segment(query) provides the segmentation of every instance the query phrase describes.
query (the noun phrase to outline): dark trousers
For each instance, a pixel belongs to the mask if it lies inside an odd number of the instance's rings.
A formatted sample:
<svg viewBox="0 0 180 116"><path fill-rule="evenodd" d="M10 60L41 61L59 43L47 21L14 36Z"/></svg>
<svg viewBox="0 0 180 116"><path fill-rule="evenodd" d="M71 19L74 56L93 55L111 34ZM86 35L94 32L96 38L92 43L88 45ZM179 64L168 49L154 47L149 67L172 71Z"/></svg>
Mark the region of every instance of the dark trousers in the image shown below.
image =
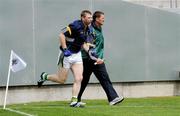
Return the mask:
<svg viewBox="0 0 180 116"><path fill-rule="evenodd" d="M83 59L83 65L84 69L83 74L83 79L81 83L81 87L78 95L78 101L81 101L81 97L90 79L91 74L94 73L97 79L98 79L106 94L109 102L116 98L117 96L118 98L118 96L115 90L112 85L111 80L110 82L109 76L107 72L106 67L104 63L102 64L94 65L94 61L90 59Z"/></svg>

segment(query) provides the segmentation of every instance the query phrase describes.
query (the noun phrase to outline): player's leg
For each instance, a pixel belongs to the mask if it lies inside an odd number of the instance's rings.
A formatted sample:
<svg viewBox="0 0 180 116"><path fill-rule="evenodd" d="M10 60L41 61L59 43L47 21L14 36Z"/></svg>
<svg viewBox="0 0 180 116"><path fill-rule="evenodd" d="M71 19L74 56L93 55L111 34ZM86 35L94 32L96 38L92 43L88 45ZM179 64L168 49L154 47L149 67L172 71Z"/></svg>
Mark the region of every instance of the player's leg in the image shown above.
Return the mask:
<svg viewBox="0 0 180 116"><path fill-rule="evenodd" d="M70 105L71 106L73 107L77 105L78 99L77 101L77 96L79 92L81 84L81 83L83 76L82 77L83 70L83 66L82 62L80 63L76 63L71 66L73 67L71 67L74 78L74 81L72 91L72 97Z"/></svg>
<svg viewBox="0 0 180 116"><path fill-rule="evenodd" d="M90 79L90 77L92 73L92 65L93 65L95 64L88 59L83 59L83 78L81 83L81 87L78 95L78 102L81 102L81 98L84 91L87 86L88 83Z"/></svg>
<svg viewBox="0 0 180 116"><path fill-rule="evenodd" d="M62 53L59 58L58 67L58 69L57 73L53 74L49 74L45 72L42 73L40 77L40 80L38 82L38 87L41 87L44 82L47 81L51 81L56 82L62 84L64 84L65 80L66 81L68 74L68 70L69 72L70 65L68 57L64 57Z"/></svg>
<svg viewBox="0 0 180 116"><path fill-rule="evenodd" d="M47 80L50 81L56 82L62 84L64 84L66 80L68 75L68 70L70 69L66 68L62 68L64 67L60 68L59 69L56 74L47 75Z"/></svg>
<svg viewBox="0 0 180 116"><path fill-rule="evenodd" d="M42 73L40 77L41 78L38 82L38 87L41 87L44 82L46 81L50 81L62 84L64 84L67 78L69 69L67 68L59 68L59 69L56 74L49 74L45 72Z"/></svg>

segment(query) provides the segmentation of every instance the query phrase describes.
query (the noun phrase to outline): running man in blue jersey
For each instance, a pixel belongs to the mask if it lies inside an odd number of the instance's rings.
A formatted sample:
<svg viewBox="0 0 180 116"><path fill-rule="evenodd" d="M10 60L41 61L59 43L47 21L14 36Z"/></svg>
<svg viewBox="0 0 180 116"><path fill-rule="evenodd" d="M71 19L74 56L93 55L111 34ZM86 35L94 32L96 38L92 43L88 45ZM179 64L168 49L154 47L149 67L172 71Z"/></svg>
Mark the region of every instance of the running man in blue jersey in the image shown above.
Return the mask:
<svg viewBox="0 0 180 116"><path fill-rule="evenodd" d="M38 81L38 86L41 87L44 82L47 81L51 81L56 82L62 84L64 84L67 78L69 69L71 69L72 72L74 77L74 81L72 91L72 96L70 106L73 107L80 107L81 104L78 103L77 96L80 89L81 83L83 77L82 72L83 74L83 66L81 52L82 47L85 42L86 44L88 34L90 34L90 26L92 19L92 15L90 11L86 10L85 10L81 12L81 20L77 20L70 24L68 26L63 29L59 36L60 44L60 51L62 52L59 58L58 66L58 70L56 74L49 74L45 72L42 73L40 77L42 78Z"/></svg>

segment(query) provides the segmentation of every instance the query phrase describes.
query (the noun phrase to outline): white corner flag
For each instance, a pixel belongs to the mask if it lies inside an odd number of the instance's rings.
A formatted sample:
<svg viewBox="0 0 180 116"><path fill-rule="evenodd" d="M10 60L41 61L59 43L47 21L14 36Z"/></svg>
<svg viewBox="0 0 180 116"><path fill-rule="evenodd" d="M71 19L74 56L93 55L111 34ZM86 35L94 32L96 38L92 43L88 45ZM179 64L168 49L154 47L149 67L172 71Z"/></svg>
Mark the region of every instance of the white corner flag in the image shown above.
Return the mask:
<svg viewBox="0 0 180 116"><path fill-rule="evenodd" d="M27 65L17 54L13 52L13 49L11 52L11 62L10 60L11 64L11 67L10 67L13 72L17 72L25 68Z"/></svg>
<svg viewBox="0 0 180 116"><path fill-rule="evenodd" d="M14 52L12 49L11 51L9 63L9 67L7 80L6 89L4 101L4 105L3 109L5 109L6 105L6 102L8 90L9 82L10 75L11 69L13 72L17 72L24 69L24 67L25 69L27 65L25 61L24 61L15 53Z"/></svg>

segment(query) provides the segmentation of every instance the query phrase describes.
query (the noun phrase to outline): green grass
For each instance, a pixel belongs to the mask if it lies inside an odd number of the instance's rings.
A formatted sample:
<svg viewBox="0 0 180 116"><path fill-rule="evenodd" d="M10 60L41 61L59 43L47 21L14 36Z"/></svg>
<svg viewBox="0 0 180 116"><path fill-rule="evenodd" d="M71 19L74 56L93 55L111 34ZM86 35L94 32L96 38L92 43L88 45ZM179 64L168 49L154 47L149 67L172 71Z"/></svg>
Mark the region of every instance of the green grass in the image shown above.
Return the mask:
<svg viewBox="0 0 180 116"><path fill-rule="evenodd" d="M9 108L27 113L40 116L180 116L180 97L157 97L155 98L130 98L126 99L121 103L115 106L109 106L106 100L84 100L87 104L85 108L73 108L69 107L69 105L67 101L46 102L38 102L34 103L22 104L11 105L7 106ZM4 109L0 109L0 116L22 116L18 114L8 111L2 110Z"/></svg>

